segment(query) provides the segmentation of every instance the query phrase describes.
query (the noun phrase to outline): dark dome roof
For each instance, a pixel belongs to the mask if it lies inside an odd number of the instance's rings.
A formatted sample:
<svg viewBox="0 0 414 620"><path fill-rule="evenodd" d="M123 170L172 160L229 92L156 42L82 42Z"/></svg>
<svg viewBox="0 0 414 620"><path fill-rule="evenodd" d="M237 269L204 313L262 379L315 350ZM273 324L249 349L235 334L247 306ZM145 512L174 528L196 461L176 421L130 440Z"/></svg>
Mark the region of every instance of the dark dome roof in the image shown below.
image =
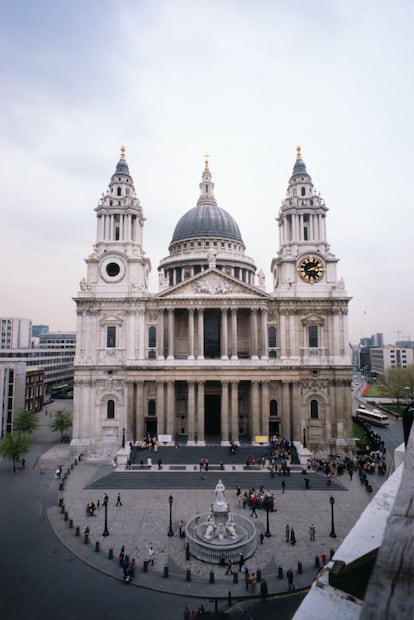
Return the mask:
<svg viewBox="0 0 414 620"><path fill-rule="evenodd" d="M304 175L308 175L307 171L306 166L302 159L297 159L294 165L292 176Z"/></svg>
<svg viewBox="0 0 414 620"><path fill-rule="evenodd" d="M202 203L185 213L178 222L173 233L172 243L183 239L204 237L227 238L243 243L238 225L229 213L223 209L211 203Z"/></svg>
<svg viewBox="0 0 414 620"><path fill-rule="evenodd" d="M124 159L120 159L116 167L116 169L114 175L128 175L129 177L129 168L127 163Z"/></svg>

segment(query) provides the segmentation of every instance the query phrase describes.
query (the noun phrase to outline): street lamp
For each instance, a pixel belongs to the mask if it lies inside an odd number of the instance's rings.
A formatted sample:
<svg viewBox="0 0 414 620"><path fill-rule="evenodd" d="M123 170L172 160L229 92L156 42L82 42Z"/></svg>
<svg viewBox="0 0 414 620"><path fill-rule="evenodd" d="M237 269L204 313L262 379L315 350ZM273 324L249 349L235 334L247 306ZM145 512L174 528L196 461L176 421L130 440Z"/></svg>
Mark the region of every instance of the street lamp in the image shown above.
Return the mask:
<svg viewBox="0 0 414 620"><path fill-rule="evenodd" d="M306 448L306 428L303 428L303 447Z"/></svg>
<svg viewBox="0 0 414 620"><path fill-rule="evenodd" d="M269 512L273 504L273 500L270 496L265 498L264 502L264 506L266 511L266 529L265 536L267 537L271 537L272 535L269 529Z"/></svg>
<svg viewBox="0 0 414 620"><path fill-rule="evenodd" d="M330 497L331 511L331 529L330 536L331 538L335 538L337 537L335 532L334 523L334 508L335 500L333 496Z"/></svg>
<svg viewBox="0 0 414 620"><path fill-rule="evenodd" d="M123 428L122 431L122 448L125 448L125 428Z"/></svg>
<svg viewBox="0 0 414 620"><path fill-rule="evenodd" d="M174 533L172 527L172 512L173 498L171 494L169 497L169 528L168 535L169 537L174 536Z"/></svg>
<svg viewBox="0 0 414 620"><path fill-rule="evenodd" d="M108 497L109 496L105 495L103 503L104 508L105 512L105 517L104 530L102 536L105 537L109 535L109 533L107 523L107 517L108 501Z"/></svg>

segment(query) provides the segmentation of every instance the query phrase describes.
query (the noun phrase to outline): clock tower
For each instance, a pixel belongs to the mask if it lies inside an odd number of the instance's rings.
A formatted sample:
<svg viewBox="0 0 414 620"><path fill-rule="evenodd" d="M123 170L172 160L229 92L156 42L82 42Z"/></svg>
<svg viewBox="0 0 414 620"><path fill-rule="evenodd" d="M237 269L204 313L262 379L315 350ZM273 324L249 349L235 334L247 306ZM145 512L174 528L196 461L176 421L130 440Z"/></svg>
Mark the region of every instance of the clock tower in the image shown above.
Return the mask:
<svg viewBox="0 0 414 620"><path fill-rule="evenodd" d="M296 161L289 182L286 196L282 203L277 220L279 227L279 251L277 256L272 262L271 266L274 290L288 296L320 296L338 286L336 268L338 260L331 251L327 241L326 226L326 218L328 209L320 195L315 189L311 177L308 173L301 154L301 149L298 145Z"/></svg>

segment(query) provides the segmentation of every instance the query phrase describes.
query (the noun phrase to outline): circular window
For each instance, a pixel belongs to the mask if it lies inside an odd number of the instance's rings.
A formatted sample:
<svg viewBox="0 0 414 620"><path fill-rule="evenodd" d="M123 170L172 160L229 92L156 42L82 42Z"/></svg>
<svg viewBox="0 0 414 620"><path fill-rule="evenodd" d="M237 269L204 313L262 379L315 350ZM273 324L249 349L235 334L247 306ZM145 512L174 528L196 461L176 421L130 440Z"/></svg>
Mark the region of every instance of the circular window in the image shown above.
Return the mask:
<svg viewBox="0 0 414 620"><path fill-rule="evenodd" d="M106 267L106 271L108 275L108 276L113 277L117 276L120 272L120 268L119 264L114 262L110 262Z"/></svg>

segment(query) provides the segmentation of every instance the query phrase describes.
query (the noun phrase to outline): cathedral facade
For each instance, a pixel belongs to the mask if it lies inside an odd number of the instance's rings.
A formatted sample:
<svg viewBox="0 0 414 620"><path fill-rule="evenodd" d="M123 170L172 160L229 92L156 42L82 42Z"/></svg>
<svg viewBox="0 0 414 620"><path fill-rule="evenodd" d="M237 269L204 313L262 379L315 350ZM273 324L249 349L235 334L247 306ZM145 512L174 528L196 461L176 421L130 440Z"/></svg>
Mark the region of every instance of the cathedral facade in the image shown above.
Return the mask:
<svg viewBox="0 0 414 620"><path fill-rule="evenodd" d="M74 380L73 450L91 456L113 456L123 443L143 439L148 433L165 443L195 444L241 442L261 443L276 435L287 437L320 454L352 452L351 363L347 324L349 300L342 279L337 279L337 260L327 241L327 207L315 189L298 147L296 160L278 216L279 250L271 261L272 287L267 292L262 271L257 272L253 259L249 258L237 223L227 211L217 205L208 159L202 173L199 202L178 220L166 257L159 263L159 292L149 291L150 261L144 252L143 237L145 219L125 157L124 147L108 188L96 206L97 238L91 255L86 259L87 271L75 301L77 308L77 344Z"/></svg>

